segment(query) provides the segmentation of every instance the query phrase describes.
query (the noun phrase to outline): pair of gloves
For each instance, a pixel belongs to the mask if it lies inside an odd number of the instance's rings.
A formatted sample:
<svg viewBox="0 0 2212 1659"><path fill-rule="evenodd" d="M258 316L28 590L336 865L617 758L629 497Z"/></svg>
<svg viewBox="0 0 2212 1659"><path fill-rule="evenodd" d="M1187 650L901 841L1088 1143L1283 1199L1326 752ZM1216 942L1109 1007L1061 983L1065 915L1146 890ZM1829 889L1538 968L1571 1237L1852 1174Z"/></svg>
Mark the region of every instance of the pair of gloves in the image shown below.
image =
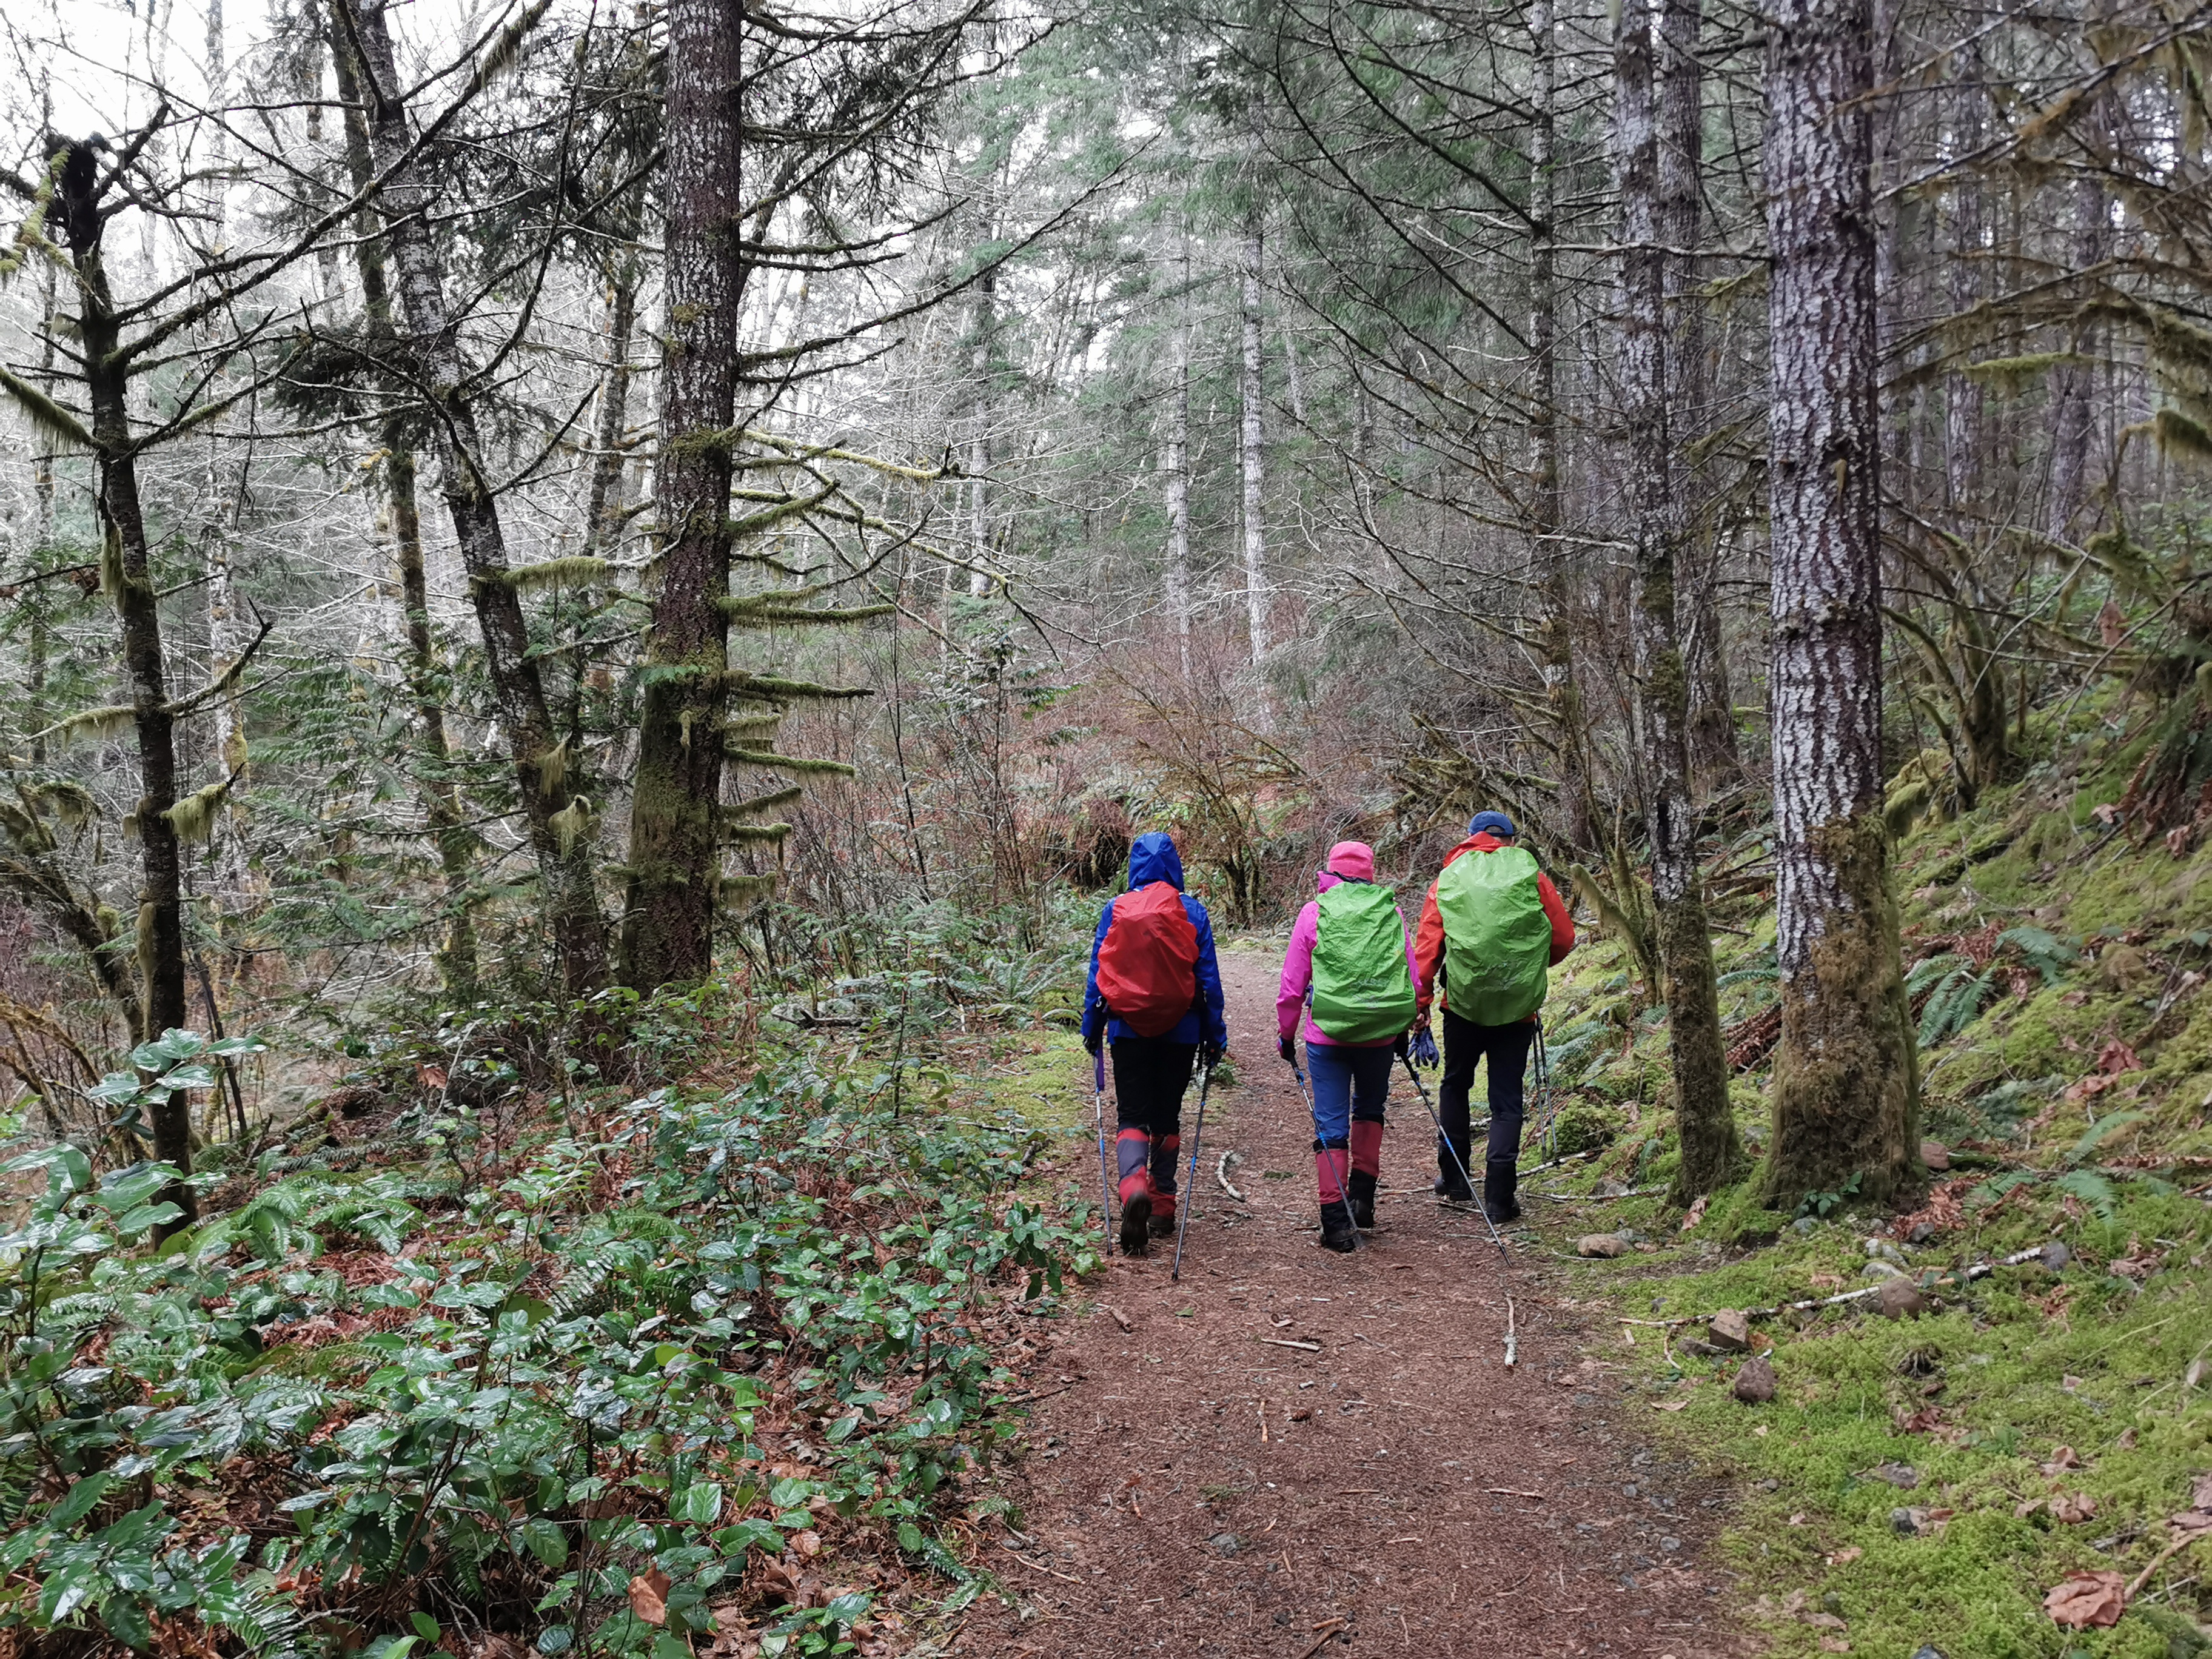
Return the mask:
<svg viewBox="0 0 2212 1659"><path fill-rule="evenodd" d="M1417 1066L1433 1068L1440 1065L1440 1058L1436 1043L1427 1026L1425 1024L1414 1030L1401 1034L1394 1045L1394 1051L1400 1058L1407 1058ZM1296 1038L1291 1036L1279 1036L1278 1054L1285 1063L1297 1066Z"/></svg>

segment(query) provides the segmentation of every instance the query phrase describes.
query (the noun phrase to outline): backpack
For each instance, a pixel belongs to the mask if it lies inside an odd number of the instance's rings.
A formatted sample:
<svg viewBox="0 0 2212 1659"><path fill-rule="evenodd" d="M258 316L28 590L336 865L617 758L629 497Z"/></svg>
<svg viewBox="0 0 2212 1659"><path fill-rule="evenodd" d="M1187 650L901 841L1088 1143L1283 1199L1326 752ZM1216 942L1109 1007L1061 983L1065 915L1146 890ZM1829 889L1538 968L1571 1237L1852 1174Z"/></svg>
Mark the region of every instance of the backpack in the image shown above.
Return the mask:
<svg viewBox="0 0 2212 1659"><path fill-rule="evenodd" d="M1097 957L1097 989L1110 1013L1142 1037L1155 1038L1168 1034L1197 1001L1198 938L1178 888L1164 879L1117 896L1110 906L1110 920Z"/></svg>
<svg viewBox="0 0 2212 1659"><path fill-rule="evenodd" d="M1371 1043L1395 1037L1412 1026L1416 1010L1416 994L1407 967L1404 925L1390 890L1364 882L1340 881L1318 898L1318 930L1312 960L1311 1012L1315 1024L1325 1036L1345 1043Z"/></svg>
<svg viewBox="0 0 2212 1659"><path fill-rule="evenodd" d="M1525 1019L1540 1009L1547 994L1552 929L1540 897L1539 866L1533 854L1516 846L1487 852L1469 851L1446 866L1437 879L1437 899L1445 935L1446 1003L1449 1012L1463 1019L1484 1025L1508 1024Z"/></svg>

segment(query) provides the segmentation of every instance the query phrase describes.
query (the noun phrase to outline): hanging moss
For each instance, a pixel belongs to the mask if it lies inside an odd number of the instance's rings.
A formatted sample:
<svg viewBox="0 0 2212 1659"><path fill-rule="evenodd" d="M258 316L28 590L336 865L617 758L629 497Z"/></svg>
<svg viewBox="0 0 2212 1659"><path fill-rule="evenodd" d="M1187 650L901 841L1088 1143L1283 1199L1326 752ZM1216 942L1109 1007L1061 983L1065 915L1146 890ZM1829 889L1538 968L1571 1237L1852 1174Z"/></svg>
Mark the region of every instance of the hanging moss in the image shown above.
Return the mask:
<svg viewBox="0 0 2212 1659"><path fill-rule="evenodd" d="M103 742L117 739L132 726L136 711L131 705L108 705L85 709L69 716L50 729L48 733L62 746L82 741Z"/></svg>
<svg viewBox="0 0 2212 1659"><path fill-rule="evenodd" d="M723 824L722 839L730 843L768 843L781 842L792 833L793 825L780 821L764 824Z"/></svg>
<svg viewBox="0 0 2212 1659"><path fill-rule="evenodd" d="M80 785L68 780L57 780L33 787L28 792L34 801L46 807L65 825L74 829L88 819L95 809L95 802L90 793Z"/></svg>
<svg viewBox="0 0 2212 1659"><path fill-rule="evenodd" d="M562 586L580 587L605 583L609 578L610 567L606 559L592 556L577 556L554 559L489 574L482 580L502 585L518 592L534 592Z"/></svg>
<svg viewBox="0 0 2212 1659"><path fill-rule="evenodd" d="M161 813L180 841L192 844L203 844L210 838L223 803L229 793L234 779L227 777L179 799Z"/></svg>
<svg viewBox="0 0 2212 1659"><path fill-rule="evenodd" d="M565 856L591 832L595 820L586 797L578 795L562 811L550 815L547 823L554 834L559 851Z"/></svg>
<svg viewBox="0 0 2212 1659"><path fill-rule="evenodd" d="M568 741L565 737L550 749L541 753L536 759L540 794L550 798L563 787L567 778L569 761Z"/></svg>
<svg viewBox="0 0 2212 1659"><path fill-rule="evenodd" d="M805 793L802 786L793 785L787 787L757 796L734 804L724 809L726 815L735 817L748 817L793 803L802 798Z"/></svg>
<svg viewBox="0 0 2212 1659"><path fill-rule="evenodd" d="M726 757L738 763L799 773L826 774L846 776L855 775L855 769L848 763L824 759L792 757L726 742L724 752Z"/></svg>
<svg viewBox="0 0 2212 1659"><path fill-rule="evenodd" d="M2179 410L2169 406L2158 410L2154 422L2155 440L2163 453L2200 462L2212 461L2212 434L2202 422Z"/></svg>

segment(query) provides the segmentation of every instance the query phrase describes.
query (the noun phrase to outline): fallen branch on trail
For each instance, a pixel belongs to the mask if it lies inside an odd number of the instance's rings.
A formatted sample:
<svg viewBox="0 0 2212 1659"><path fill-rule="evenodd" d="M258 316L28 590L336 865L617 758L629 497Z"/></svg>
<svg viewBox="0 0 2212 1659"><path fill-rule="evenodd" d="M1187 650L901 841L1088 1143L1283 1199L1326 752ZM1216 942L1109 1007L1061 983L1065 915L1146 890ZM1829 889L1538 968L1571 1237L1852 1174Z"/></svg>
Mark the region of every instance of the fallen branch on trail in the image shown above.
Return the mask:
<svg viewBox="0 0 2212 1659"><path fill-rule="evenodd" d="M1346 1628L1348 1621L1341 1619L1328 1621L1322 1634L1299 1656L1297 1659L1310 1659L1338 1635Z"/></svg>
<svg viewBox="0 0 2212 1659"><path fill-rule="evenodd" d="M1662 1184L1610 1194L1598 1193L1580 1194L1549 1192L1536 1193L1531 1195L1557 1201L1615 1201L1662 1193L1668 1188Z"/></svg>
<svg viewBox="0 0 2212 1659"><path fill-rule="evenodd" d="M1226 1171L1231 1162L1239 1157L1233 1152L1224 1152L1217 1166L1217 1180L1224 1191L1234 1199L1241 1202L1246 1201L1245 1195L1227 1179Z"/></svg>
<svg viewBox="0 0 2212 1659"><path fill-rule="evenodd" d="M1257 1338L1263 1344L1283 1346L1308 1352L1319 1352L1323 1350L1319 1343L1291 1340Z"/></svg>
<svg viewBox="0 0 2212 1659"><path fill-rule="evenodd" d="M1509 1369L1514 1368L1516 1362L1516 1340L1514 1303L1509 1295L1506 1298L1507 1317L1504 1340L1504 1366Z"/></svg>
<svg viewBox="0 0 2212 1659"><path fill-rule="evenodd" d="M1871 1285L1826 1297L1790 1302L1758 1309L1739 1310L1746 1320L1759 1320L1785 1312L1809 1310L1850 1303L1877 1295L1890 1280L1887 1279ZM1960 1271L1939 1275L1925 1289L1948 1283L1963 1285L1989 1275L1998 1267L2020 1265L2042 1256L2045 1246L2039 1246L2001 1258L1977 1262ZM1642 1319L1616 1315L1613 1321L1623 1325L1668 1329L1709 1322L1717 1316L1711 1313L1662 1320Z"/></svg>

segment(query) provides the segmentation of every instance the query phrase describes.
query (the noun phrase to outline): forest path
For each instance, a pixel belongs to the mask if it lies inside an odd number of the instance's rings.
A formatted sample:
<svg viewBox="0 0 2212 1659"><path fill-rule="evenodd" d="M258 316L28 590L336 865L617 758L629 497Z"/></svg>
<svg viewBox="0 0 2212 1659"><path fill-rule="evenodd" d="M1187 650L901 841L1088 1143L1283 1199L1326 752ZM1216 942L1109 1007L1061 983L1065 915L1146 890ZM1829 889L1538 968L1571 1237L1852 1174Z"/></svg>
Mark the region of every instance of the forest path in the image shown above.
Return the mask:
<svg viewBox="0 0 2212 1659"><path fill-rule="evenodd" d="M1171 1240L1141 1261L1113 1257L1096 1291L1101 1304L1033 1367L1032 1387L1062 1390L1036 1402L1020 1497L1027 1546L998 1544L988 1559L1023 1611L973 1613L956 1650L1023 1659L1164 1653L1296 1659L1346 1651L1459 1656L1626 1655L1686 1658L1740 1650L1715 1579L1689 1563L1717 1521L1711 1489L1635 1452L1614 1415L1638 1406L1577 1350L1578 1331L1536 1266L1501 1263L1477 1216L1433 1204L1433 1131L1401 1066L1393 1082L1376 1231L1348 1257L1319 1250L1310 1114L1288 1069L1274 1057L1274 957L1238 950L1222 960L1240 1085L1212 1097L1181 1284L1170 1282ZM1518 1365L1503 1365L1507 1294L1516 1308ZM1230 1150L1243 1203L1224 1192L1214 1170ZM1097 1183L1096 1147L1086 1143L1079 1172ZM1187 1170L1195 1089L1183 1118Z"/></svg>

